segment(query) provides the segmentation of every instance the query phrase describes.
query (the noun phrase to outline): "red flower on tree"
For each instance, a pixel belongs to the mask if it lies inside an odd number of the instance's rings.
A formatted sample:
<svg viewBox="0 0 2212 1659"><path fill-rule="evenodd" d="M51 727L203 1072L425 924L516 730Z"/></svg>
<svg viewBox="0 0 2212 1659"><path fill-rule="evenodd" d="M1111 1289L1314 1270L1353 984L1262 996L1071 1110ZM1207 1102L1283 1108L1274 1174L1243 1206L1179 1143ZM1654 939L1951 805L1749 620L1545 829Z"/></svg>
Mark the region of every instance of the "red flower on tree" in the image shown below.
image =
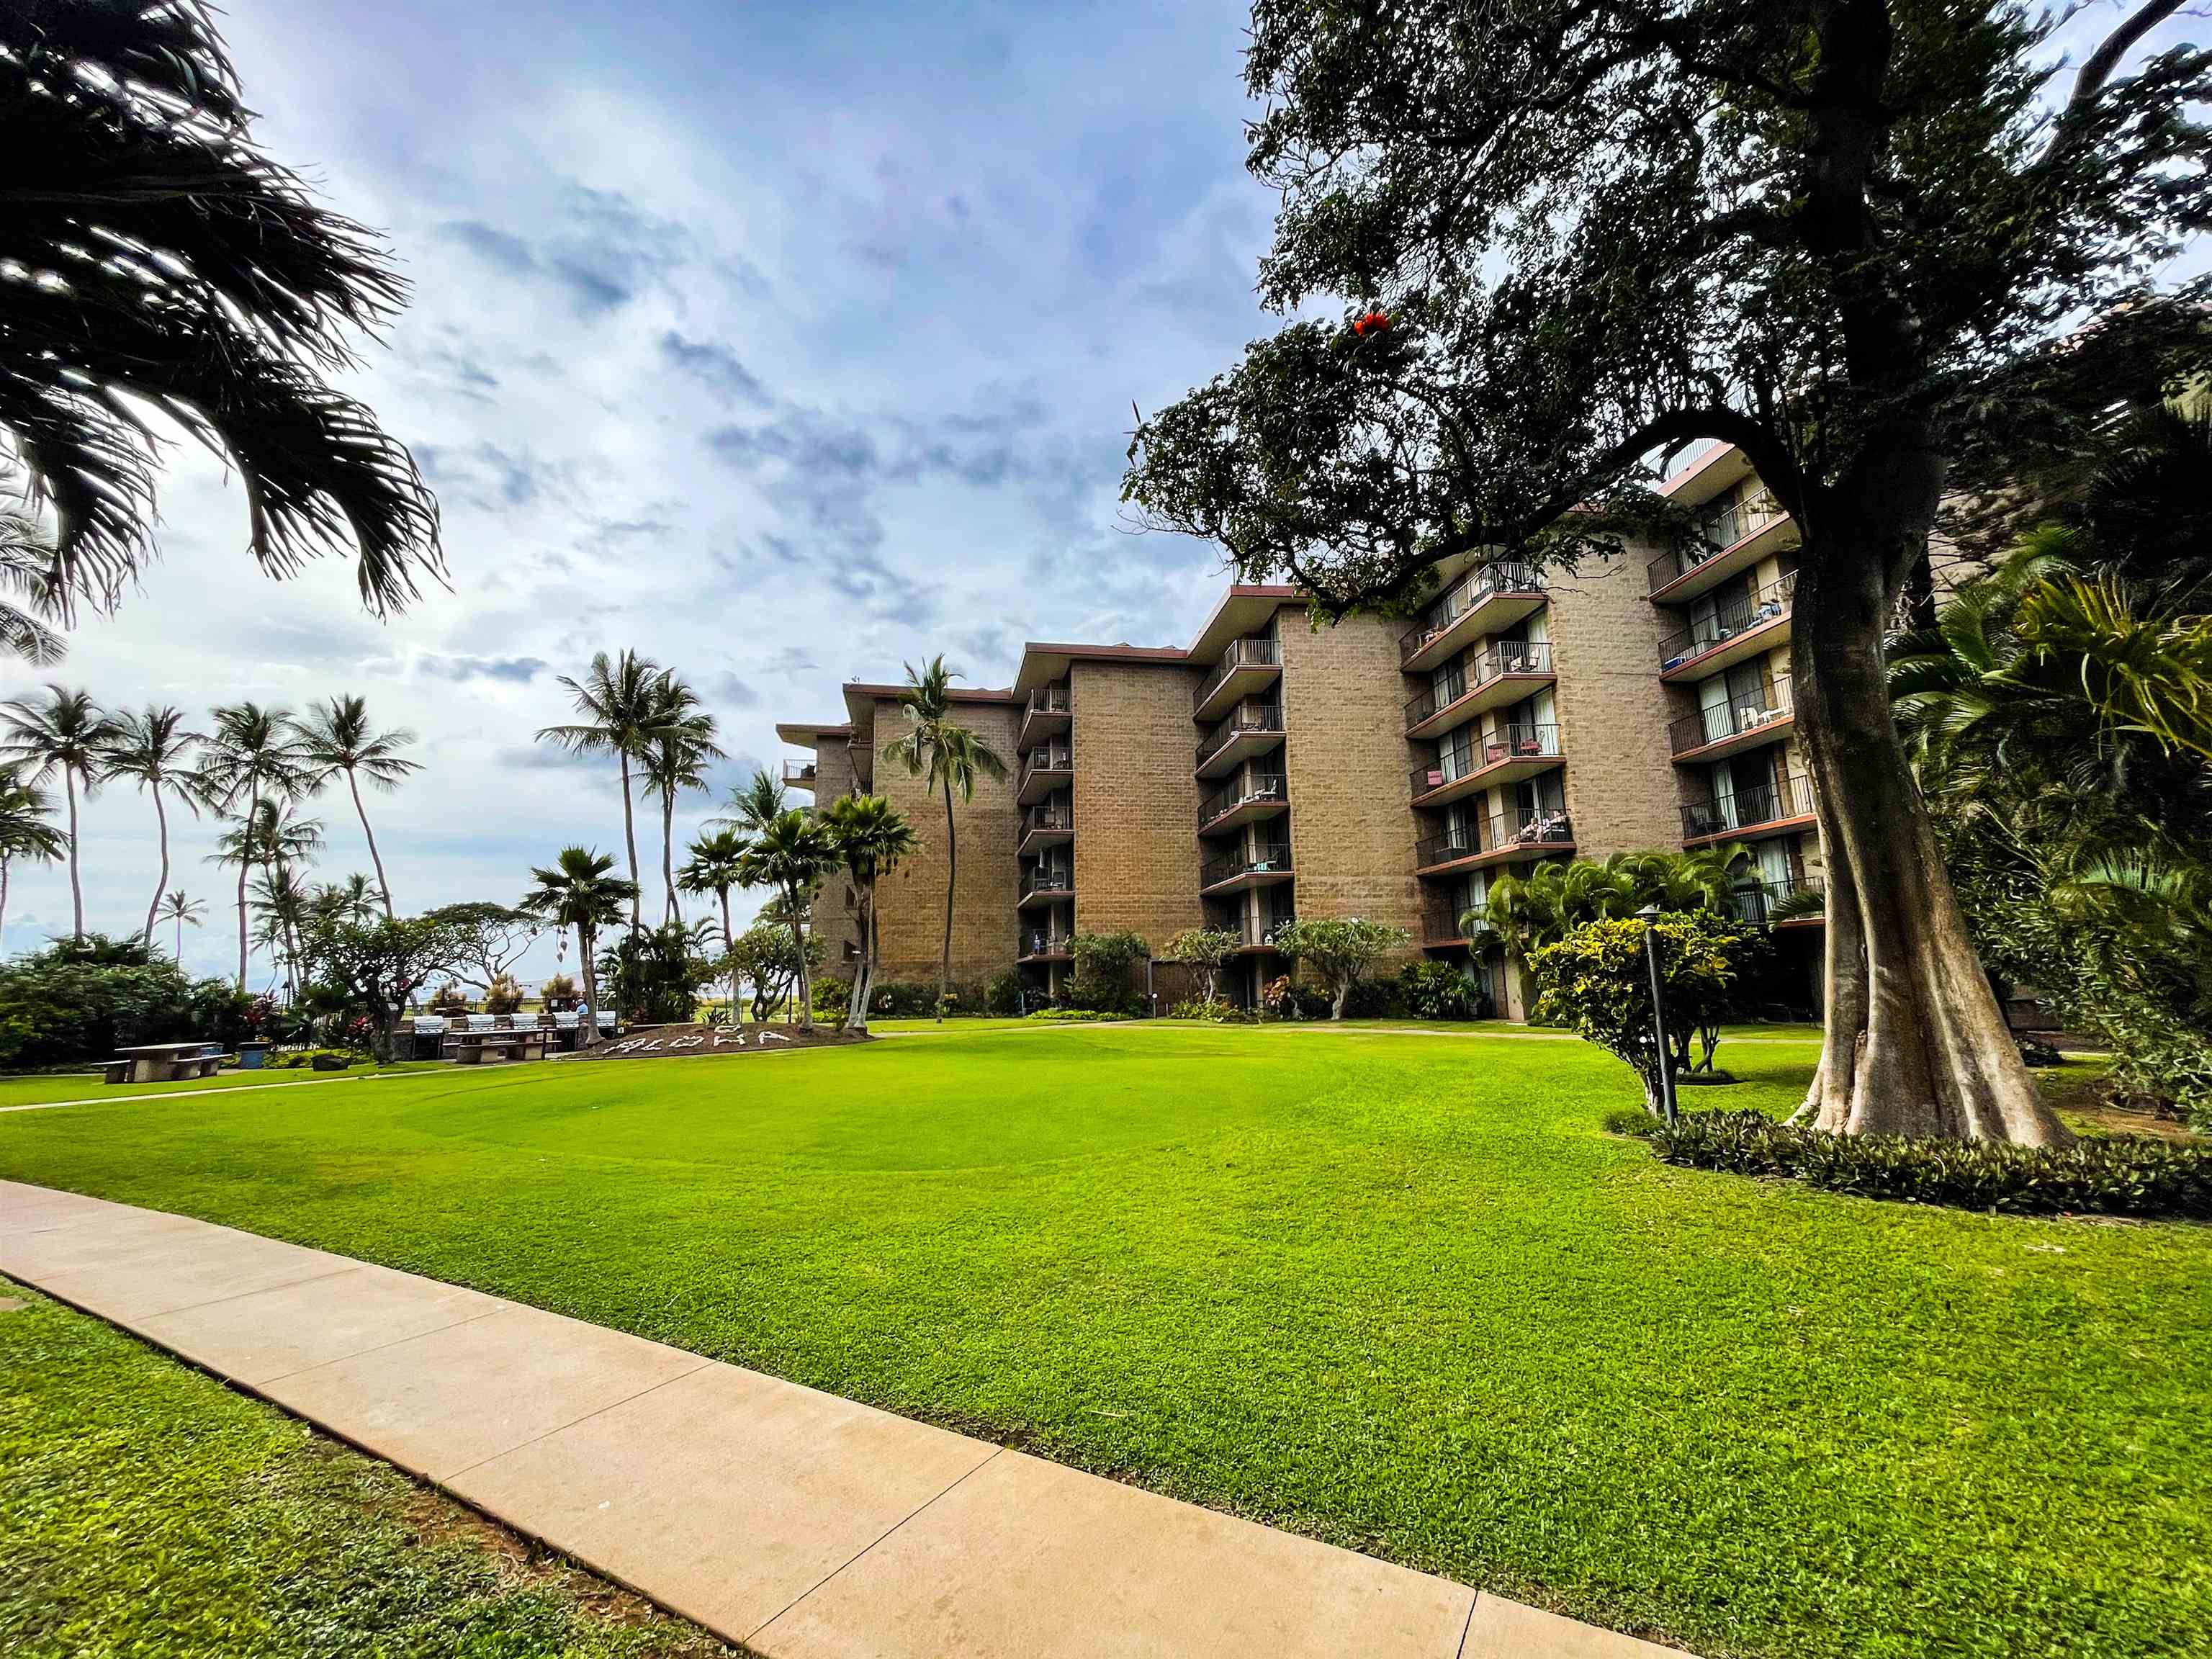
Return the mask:
<svg viewBox="0 0 2212 1659"><path fill-rule="evenodd" d="M1378 308L1371 311L1356 320L1352 326L1356 336L1363 338L1371 333L1380 334L1388 331L1392 323L1387 313Z"/></svg>

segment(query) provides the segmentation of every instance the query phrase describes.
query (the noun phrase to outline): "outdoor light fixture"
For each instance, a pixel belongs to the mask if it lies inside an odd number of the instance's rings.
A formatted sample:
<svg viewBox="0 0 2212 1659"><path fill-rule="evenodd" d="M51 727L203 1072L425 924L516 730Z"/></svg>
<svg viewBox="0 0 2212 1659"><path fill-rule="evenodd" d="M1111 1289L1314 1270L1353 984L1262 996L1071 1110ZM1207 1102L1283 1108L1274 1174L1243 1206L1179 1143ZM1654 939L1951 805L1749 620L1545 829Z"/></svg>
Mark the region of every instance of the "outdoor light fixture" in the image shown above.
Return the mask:
<svg viewBox="0 0 2212 1659"><path fill-rule="evenodd" d="M1671 1127L1678 1121L1678 1108L1666 1026L1662 987L1653 924L1662 913L1655 902L1637 913L1644 924L1644 941L1653 1004L1653 1020L1661 1087L1661 1102L1664 1121Z"/></svg>

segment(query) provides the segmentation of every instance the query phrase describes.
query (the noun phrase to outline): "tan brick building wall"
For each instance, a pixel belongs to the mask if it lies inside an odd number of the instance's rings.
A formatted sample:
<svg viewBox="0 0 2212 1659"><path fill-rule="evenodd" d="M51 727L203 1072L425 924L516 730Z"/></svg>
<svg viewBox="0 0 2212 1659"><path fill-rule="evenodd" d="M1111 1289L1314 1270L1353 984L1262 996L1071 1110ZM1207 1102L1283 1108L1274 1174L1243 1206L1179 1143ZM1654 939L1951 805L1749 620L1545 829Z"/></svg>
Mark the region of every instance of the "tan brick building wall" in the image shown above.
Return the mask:
<svg viewBox="0 0 2212 1659"><path fill-rule="evenodd" d="M1285 762L1297 914L1302 919L1358 918L1404 928L1415 942L1420 936L1421 898L1413 869L1417 830L1407 779L1414 753L1403 738L1403 696L1398 640L1405 624L1363 616L1316 632L1300 607L1285 606L1277 616L1283 666L1281 690L1286 736Z"/></svg>
<svg viewBox="0 0 2212 1659"><path fill-rule="evenodd" d="M811 931L824 941L825 953L822 973L850 981L855 970L849 947L858 945L858 929L848 903L851 884L842 870L825 878L811 908ZM856 780L850 745L847 741L825 738L816 750L817 781L812 799L817 806L825 806L841 795L853 793Z"/></svg>
<svg viewBox="0 0 2212 1659"><path fill-rule="evenodd" d="M1683 786L1670 757L1668 721L1695 708L1687 698L1658 684L1661 642L1675 621L1649 601L1644 562L1632 551L1629 558L1588 562L1579 574L1551 574L1550 628L1561 748L1565 758L1565 793L1579 857L1600 859L1617 851L1680 848Z"/></svg>
<svg viewBox="0 0 2212 1659"><path fill-rule="evenodd" d="M1015 756L1019 713L1010 702L1003 705L963 702L954 706L957 721L979 732L1007 764L1005 780L979 779L971 801L955 797L954 820L958 854L951 973L955 981L981 981L1012 966L1016 953L1017 845L1018 818ZM944 799L902 767L885 761L879 751L902 734L906 725L895 701L877 700L875 787L906 815L915 828L918 850L881 884L879 980L934 981L940 955L948 853Z"/></svg>
<svg viewBox="0 0 2212 1659"><path fill-rule="evenodd" d="M1156 956L1176 933L1203 925L1194 816L1202 794L1194 770L1197 731L1190 714L1198 671L1181 666L1079 661L1070 668L1075 769L1073 787L1076 925L1085 933L1133 930L1148 939Z"/></svg>

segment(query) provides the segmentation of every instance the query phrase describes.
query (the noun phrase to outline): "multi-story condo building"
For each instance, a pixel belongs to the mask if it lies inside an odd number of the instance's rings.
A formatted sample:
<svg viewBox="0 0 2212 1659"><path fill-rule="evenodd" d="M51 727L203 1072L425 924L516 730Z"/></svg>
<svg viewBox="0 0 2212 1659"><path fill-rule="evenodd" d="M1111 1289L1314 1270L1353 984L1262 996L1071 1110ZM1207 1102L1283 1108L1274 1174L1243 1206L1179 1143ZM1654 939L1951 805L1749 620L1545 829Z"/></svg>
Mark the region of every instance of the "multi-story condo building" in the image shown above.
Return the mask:
<svg viewBox="0 0 2212 1659"><path fill-rule="evenodd" d="M1781 896L1819 882L1817 837L1792 726L1788 646L1795 531L1733 449L1699 453L1669 482L1668 493L1701 509L1712 551L1704 557L1624 558L1571 575L1474 557L1448 568L1442 592L1412 625L1361 617L1316 629L1294 587L1232 586L1188 647L1030 643L1011 688L958 692L960 714L1010 764L952 810L959 872L953 915L953 976L976 981L1015 963L1038 992L1056 992L1072 969L1074 932L1137 931L1159 951L1176 932L1202 924L1228 929L1241 942L1230 988L1248 1002L1283 966L1274 933L1296 915L1360 916L1405 929L1409 949L1455 963L1482 981L1500 1011L1522 1018L1527 996L1493 943L1484 947L1468 928L1497 875L1550 860L1654 848L1747 844L1736 902L1758 921ZM884 978L933 977L941 942L947 862L945 803L881 755L903 726L895 686L852 683L842 723L777 728L814 758L786 766L787 781L826 796L857 787L890 794L915 822L923 851L888 883L881 902ZM1814 916L1785 924L1794 984L1773 1000L1809 1006L1819 922ZM856 949L842 887L832 882L817 905L817 927L841 955Z"/></svg>

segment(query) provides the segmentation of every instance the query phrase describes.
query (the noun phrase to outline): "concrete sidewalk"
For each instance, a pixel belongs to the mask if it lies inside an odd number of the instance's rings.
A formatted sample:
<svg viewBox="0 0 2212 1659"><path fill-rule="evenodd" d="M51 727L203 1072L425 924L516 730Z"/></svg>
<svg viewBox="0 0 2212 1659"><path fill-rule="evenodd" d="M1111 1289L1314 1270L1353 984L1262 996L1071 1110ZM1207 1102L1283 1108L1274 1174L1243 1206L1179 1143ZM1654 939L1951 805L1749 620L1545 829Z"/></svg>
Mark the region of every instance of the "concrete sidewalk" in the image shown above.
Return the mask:
<svg viewBox="0 0 2212 1659"><path fill-rule="evenodd" d="M0 1181L0 1271L140 1335L392 1462L715 1632L767 1656L1226 1656L1461 1659L1658 1659L1672 1652L1369 1558L1164 1498L679 1350L439 1282L185 1218Z"/></svg>

